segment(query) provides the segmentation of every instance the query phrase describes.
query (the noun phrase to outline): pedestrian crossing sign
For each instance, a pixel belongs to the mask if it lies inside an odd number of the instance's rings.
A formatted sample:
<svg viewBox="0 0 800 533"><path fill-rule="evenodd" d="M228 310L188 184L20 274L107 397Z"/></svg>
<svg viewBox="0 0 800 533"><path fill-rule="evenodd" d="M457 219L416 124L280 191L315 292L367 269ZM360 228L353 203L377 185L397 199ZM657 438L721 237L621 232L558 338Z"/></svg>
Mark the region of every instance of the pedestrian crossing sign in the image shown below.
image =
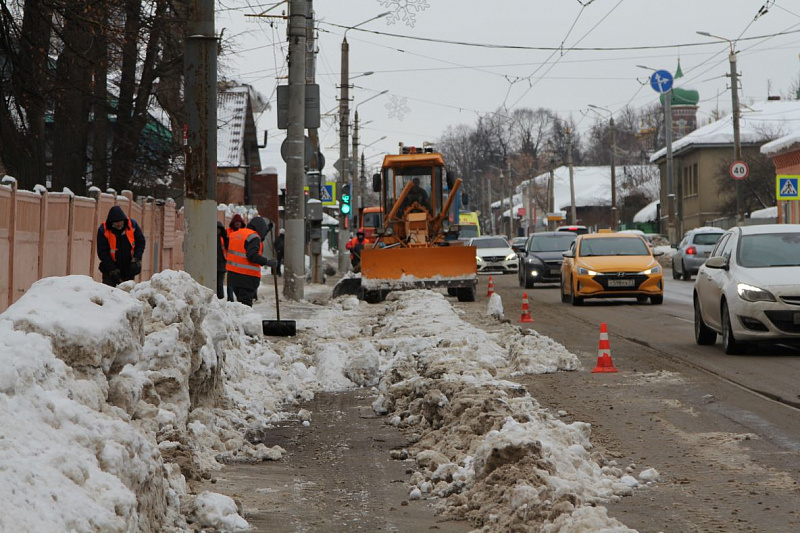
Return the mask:
<svg viewBox="0 0 800 533"><path fill-rule="evenodd" d="M323 205L336 205L336 182L327 182L320 187L320 199Z"/></svg>
<svg viewBox="0 0 800 533"><path fill-rule="evenodd" d="M778 175L776 178L776 184L777 188L776 193L776 198L779 200L800 200L800 187L798 183L800 180L800 176L796 175Z"/></svg>

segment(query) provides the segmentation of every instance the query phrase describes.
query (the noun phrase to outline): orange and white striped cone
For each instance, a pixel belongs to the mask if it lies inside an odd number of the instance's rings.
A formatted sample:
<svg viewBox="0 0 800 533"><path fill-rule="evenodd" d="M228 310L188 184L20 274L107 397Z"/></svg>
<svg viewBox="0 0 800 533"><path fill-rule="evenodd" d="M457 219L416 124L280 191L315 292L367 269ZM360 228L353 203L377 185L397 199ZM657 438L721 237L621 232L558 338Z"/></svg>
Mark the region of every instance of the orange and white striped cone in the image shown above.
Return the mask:
<svg viewBox="0 0 800 533"><path fill-rule="evenodd" d="M491 275L489 276L487 297L491 297L494 293L494 288L492 276Z"/></svg>
<svg viewBox="0 0 800 533"><path fill-rule="evenodd" d="M610 344L606 324L602 322L600 330L600 336L597 362L597 366L592 371L592 373L614 373L619 371L614 367L610 352Z"/></svg>
<svg viewBox="0 0 800 533"><path fill-rule="evenodd" d="M531 316L529 308L529 304L528 300L527 293L523 293L522 312L521 319L520 317L519 323L530 323L534 322Z"/></svg>

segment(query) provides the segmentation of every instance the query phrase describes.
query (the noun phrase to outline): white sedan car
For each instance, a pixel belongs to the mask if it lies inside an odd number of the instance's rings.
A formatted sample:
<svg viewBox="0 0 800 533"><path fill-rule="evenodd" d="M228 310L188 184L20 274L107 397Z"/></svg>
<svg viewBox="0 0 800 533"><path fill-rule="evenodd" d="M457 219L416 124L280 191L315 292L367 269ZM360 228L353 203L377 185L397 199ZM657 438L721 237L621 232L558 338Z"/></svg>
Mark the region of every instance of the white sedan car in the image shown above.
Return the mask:
<svg viewBox="0 0 800 533"><path fill-rule="evenodd" d="M721 237L705 264L700 267L694 287L694 329L697 344L710 345L715 343L717 334L721 334L725 353L732 354L743 352L748 345L763 341L800 341L800 225L782 224L769 224L732 228Z"/></svg>
<svg viewBox="0 0 800 533"><path fill-rule="evenodd" d="M517 273L519 268L519 260L517 255L504 237L496 236L487 236L483 237L472 238L469 242L469 246L476 246L477 269L479 273L488 273L492 272L505 273Z"/></svg>

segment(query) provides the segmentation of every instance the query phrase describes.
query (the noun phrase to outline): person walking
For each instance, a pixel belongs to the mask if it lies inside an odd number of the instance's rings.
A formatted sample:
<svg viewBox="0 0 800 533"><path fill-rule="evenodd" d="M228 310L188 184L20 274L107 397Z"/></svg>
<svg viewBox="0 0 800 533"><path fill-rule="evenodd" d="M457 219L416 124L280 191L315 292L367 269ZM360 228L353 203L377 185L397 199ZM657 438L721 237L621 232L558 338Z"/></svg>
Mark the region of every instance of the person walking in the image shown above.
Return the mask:
<svg viewBox="0 0 800 533"><path fill-rule="evenodd" d="M241 229L245 228L245 223L243 218L239 213L234 214L231 220L227 229L227 233L229 240L232 233ZM227 285L227 300L231 302L235 301L234 294L234 290L231 284L230 280L230 276L228 276Z"/></svg>
<svg viewBox="0 0 800 533"><path fill-rule="evenodd" d="M275 254L277 262L276 273L278 276L282 276L282 267L284 255L285 239L285 229L281 228L279 231L279 235L275 238L274 245Z"/></svg>
<svg viewBox="0 0 800 533"><path fill-rule="evenodd" d="M227 267L227 253L229 245L229 238L225 227L222 222L218 221L217 224L218 235L217 244L217 295L219 299L225 300L224 283Z"/></svg>
<svg viewBox="0 0 800 533"><path fill-rule="evenodd" d="M127 217L121 207L115 205L109 210L106 221L99 226L97 236L97 253L100 260L99 270L102 274L102 283L114 287L125 281L133 280L135 276L141 273L141 263L146 243L144 235L138 223L133 219Z"/></svg>
<svg viewBox="0 0 800 533"><path fill-rule="evenodd" d="M245 228L232 232L229 238L229 245L227 257L227 272L229 286L232 286L237 299L241 303L252 307L260 283L262 266L277 267L277 260L263 257L263 243L273 224L261 217L254 217Z"/></svg>

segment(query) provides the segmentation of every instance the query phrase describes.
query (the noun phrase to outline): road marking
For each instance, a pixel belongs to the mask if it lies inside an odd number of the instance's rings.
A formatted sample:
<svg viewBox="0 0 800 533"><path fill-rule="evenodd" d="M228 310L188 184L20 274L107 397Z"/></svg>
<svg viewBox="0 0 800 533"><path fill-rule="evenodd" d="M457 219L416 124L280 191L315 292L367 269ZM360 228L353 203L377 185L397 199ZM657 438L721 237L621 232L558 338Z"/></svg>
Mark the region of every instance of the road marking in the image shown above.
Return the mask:
<svg viewBox="0 0 800 533"><path fill-rule="evenodd" d="M691 320L678 317L674 317L676 316L672 317L675 318L677 320L686 322L694 324L692 323L694 323L693 319Z"/></svg>

